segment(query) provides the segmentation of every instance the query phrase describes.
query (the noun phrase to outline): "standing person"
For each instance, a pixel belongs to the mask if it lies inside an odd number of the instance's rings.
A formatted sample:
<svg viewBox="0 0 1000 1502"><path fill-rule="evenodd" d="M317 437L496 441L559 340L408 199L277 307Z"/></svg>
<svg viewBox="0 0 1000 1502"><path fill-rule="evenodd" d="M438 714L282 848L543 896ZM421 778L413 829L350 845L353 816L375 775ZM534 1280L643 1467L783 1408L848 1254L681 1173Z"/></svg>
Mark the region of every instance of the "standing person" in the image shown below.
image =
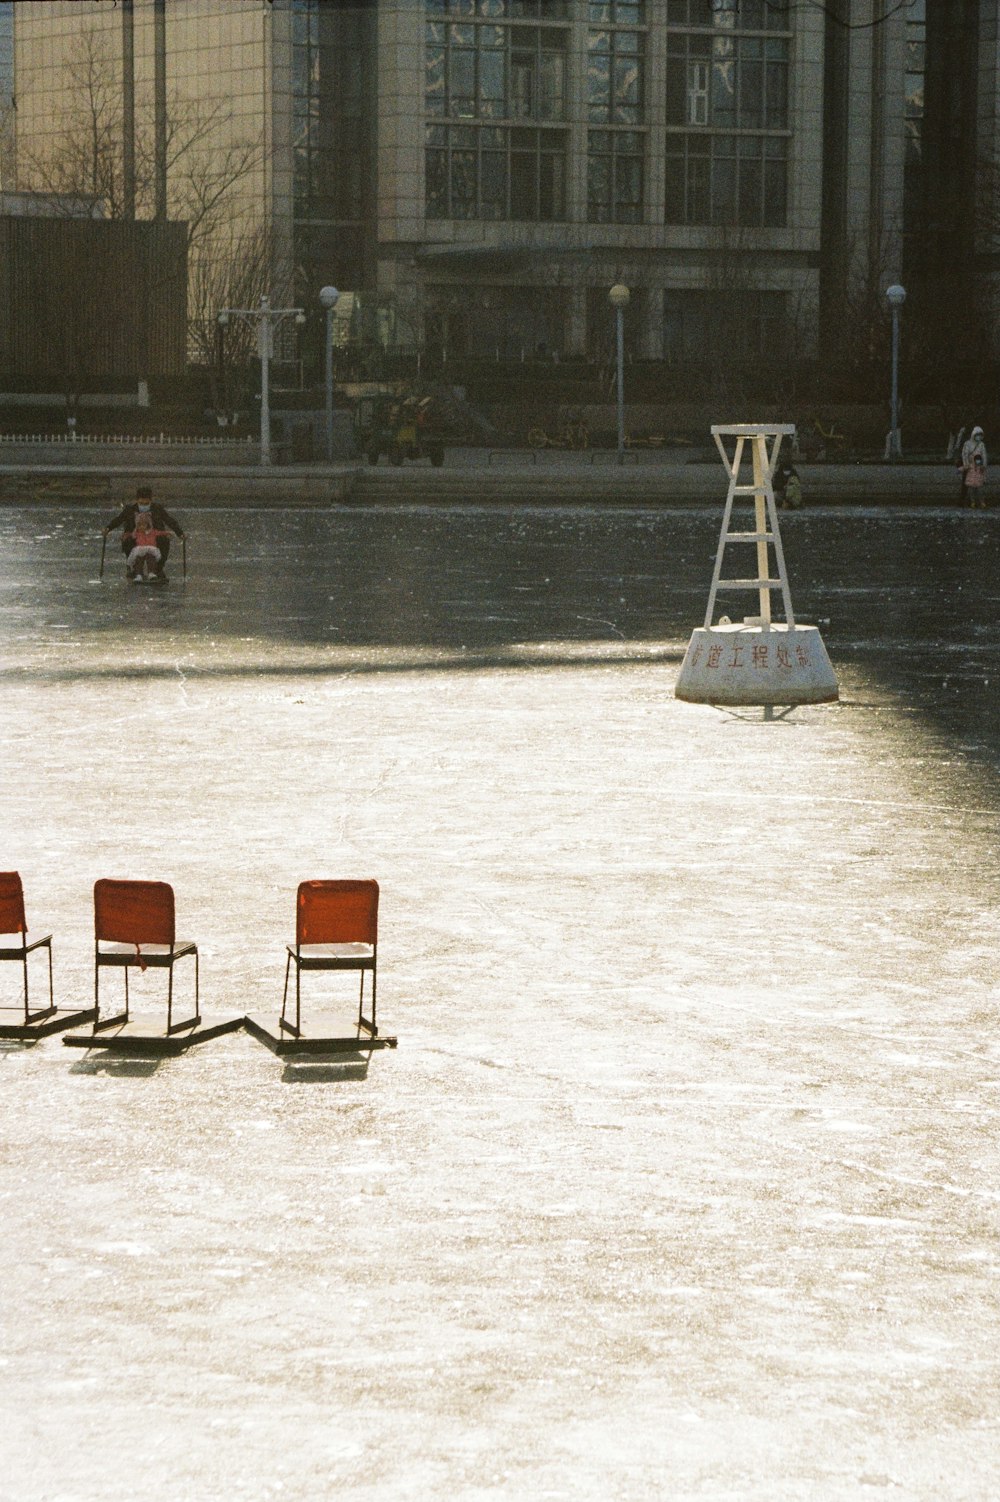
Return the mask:
<svg viewBox="0 0 1000 1502"><path fill-rule="evenodd" d="M170 533L183 540L185 533L179 522L170 515L162 505L152 501L151 487L143 485L137 488L135 501L127 504L105 526L102 533L106 536L120 527L122 531L121 550L128 557L135 545L136 520L140 511L150 513L152 528L157 534L156 543L160 558L154 569L155 578L166 580L164 568L170 550Z"/></svg>
<svg viewBox="0 0 1000 1502"><path fill-rule="evenodd" d="M963 444L961 456L962 483L962 502L975 509L984 509L986 505L983 489L987 477L988 459L982 428L978 425L973 428L969 439Z"/></svg>

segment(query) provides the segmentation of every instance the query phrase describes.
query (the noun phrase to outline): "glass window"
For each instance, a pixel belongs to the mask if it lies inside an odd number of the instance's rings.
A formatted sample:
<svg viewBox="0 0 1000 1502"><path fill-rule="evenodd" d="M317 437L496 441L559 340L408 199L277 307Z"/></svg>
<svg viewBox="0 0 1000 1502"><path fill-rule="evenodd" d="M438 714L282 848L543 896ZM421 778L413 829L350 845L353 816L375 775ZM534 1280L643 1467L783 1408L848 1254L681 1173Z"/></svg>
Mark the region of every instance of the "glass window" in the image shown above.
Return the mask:
<svg viewBox="0 0 1000 1502"><path fill-rule="evenodd" d="M590 0L589 9L589 22L593 26L625 25L642 25L645 21L645 0Z"/></svg>
<svg viewBox="0 0 1000 1502"><path fill-rule="evenodd" d="M511 157L511 219L534 219L536 215L538 172L538 162L535 153L514 152Z"/></svg>
<svg viewBox="0 0 1000 1502"><path fill-rule="evenodd" d="M469 24L429 22L425 29L425 94L427 114L459 118L516 118L560 120L565 114L565 61L568 33L565 28L507 24ZM489 15L507 15L506 11L493 9Z"/></svg>
<svg viewBox="0 0 1000 1502"><path fill-rule="evenodd" d="M610 155L605 156L592 153L588 157L588 216L591 222L606 222L610 220L613 195L612 159Z"/></svg>
<svg viewBox="0 0 1000 1502"><path fill-rule="evenodd" d="M790 11L788 0L667 0L667 24L735 31L787 30Z"/></svg>
<svg viewBox="0 0 1000 1502"><path fill-rule="evenodd" d="M590 131L588 137L588 221L596 223L640 223L643 215L644 156L645 144L644 136L638 132L608 131Z"/></svg>
<svg viewBox="0 0 1000 1502"><path fill-rule="evenodd" d="M590 119L599 121L608 119L610 115L610 92L611 60L608 54L593 46L589 55L587 75L588 97L588 113Z"/></svg>
<svg viewBox="0 0 1000 1502"><path fill-rule="evenodd" d="M506 94L505 59L503 52L487 51L481 55L479 78L479 115L486 117L501 117L505 113L504 106Z"/></svg>
<svg viewBox="0 0 1000 1502"><path fill-rule="evenodd" d="M540 108L540 117L545 120L560 120L564 118L565 110L565 57L562 52L552 51L543 51L541 55L541 66L540 83L541 87Z"/></svg>
<svg viewBox="0 0 1000 1502"><path fill-rule="evenodd" d="M565 150L557 152L553 151L543 151L539 159L539 198L538 219L544 221L558 220L565 217L565 177L566 173Z"/></svg>
<svg viewBox="0 0 1000 1502"><path fill-rule="evenodd" d="M445 50L443 46L428 42L425 55L425 109L428 114L443 115L445 111Z"/></svg>
<svg viewBox="0 0 1000 1502"><path fill-rule="evenodd" d="M772 359L786 349L792 332L788 311L789 299L786 293L743 288L736 290L721 287L709 290L665 290L664 295L664 355L669 362L707 365L714 360L721 344L733 361L755 361L763 357Z"/></svg>
<svg viewBox="0 0 1000 1502"><path fill-rule="evenodd" d="M914 216L919 210L923 133L926 31L925 6L921 3L911 5L907 18L907 36L904 85L904 125L906 144L904 167L904 217L912 223Z"/></svg>
<svg viewBox="0 0 1000 1502"><path fill-rule="evenodd" d="M767 141L765 145L765 154L763 168L763 225L770 227L783 227L787 221L787 170L784 141Z"/></svg>
<svg viewBox="0 0 1000 1502"><path fill-rule="evenodd" d="M587 79L588 117L592 123L605 122L628 124L642 123L644 103L644 33L612 30L597 30L589 32Z"/></svg>
<svg viewBox="0 0 1000 1502"><path fill-rule="evenodd" d="M782 227L787 221L787 142L785 137L718 135L683 136L668 135L665 215L667 223L733 225L752 227Z"/></svg>
<svg viewBox="0 0 1000 1502"><path fill-rule="evenodd" d="M449 79L450 115L460 117L474 117L476 113L476 56L472 50L452 47L449 56Z"/></svg>
<svg viewBox="0 0 1000 1502"><path fill-rule="evenodd" d="M563 20L568 18L569 0L509 0L509 14L512 19L523 18L546 20Z"/></svg>
<svg viewBox="0 0 1000 1502"><path fill-rule="evenodd" d="M484 151L481 156L481 217L485 219L499 219L504 217L507 204L506 181L506 158L504 152Z"/></svg>
<svg viewBox="0 0 1000 1502"><path fill-rule="evenodd" d="M641 86L640 65L637 59L619 56L615 58L614 77L614 91L611 117L614 121L624 123L639 123L641 116Z"/></svg>
<svg viewBox="0 0 1000 1502"><path fill-rule="evenodd" d="M667 77L667 122L671 125L704 125L722 129L783 131L788 126L788 38L747 36L708 36L695 32L668 32ZM712 65L708 81L703 60L710 58Z"/></svg>
<svg viewBox="0 0 1000 1502"><path fill-rule="evenodd" d="M686 123L692 125L709 125L709 87L710 71L707 59L693 58L688 60L687 71L687 102Z"/></svg>
<svg viewBox="0 0 1000 1502"><path fill-rule="evenodd" d="M777 226L787 223L787 150L789 79L789 9L762 0L706 5L700 0L668 0L666 91L667 149L666 218L669 223Z"/></svg>
<svg viewBox="0 0 1000 1502"><path fill-rule="evenodd" d="M426 214L433 218L458 218L554 220L565 218L565 178L566 132L499 127L426 126Z"/></svg>
<svg viewBox="0 0 1000 1502"><path fill-rule="evenodd" d="M474 17L485 20L520 19L547 21L563 21L568 19L570 0L424 0L427 14L452 16L457 18ZM332 10L335 0L323 0Z"/></svg>
<svg viewBox="0 0 1000 1502"><path fill-rule="evenodd" d="M371 210L366 206L371 193L374 120L371 90L367 87L374 50L374 16L333 12L312 0L296 0L292 15L293 48L292 59L293 202L296 220L360 221ZM439 111L442 26L428 26L428 35L435 47L428 47L426 85L432 113ZM361 269L356 267L355 281L363 280Z"/></svg>
<svg viewBox="0 0 1000 1502"><path fill-rule="evenodd" d="M534 61L530 54L514 53L511 59L511 90L510 113L512 117L530 118L534 115L536 106Z"/></svg>
<svg viewBox="0 0 1000 1502"><path fill-rule="evenodd" d="M483 360L519 360L526 357L545 358L565 347L566 290L552 287L461 285L428 286L425 321L426 345L431 358L447 360L466 354Z"/></svg>
<svg viewBox="0 0 1000 1502"><path fill-rule="evenodd" d="M477 218L477 184L476 157L473 151L455 150L451 153L450 171L451 218Z"/></svg>

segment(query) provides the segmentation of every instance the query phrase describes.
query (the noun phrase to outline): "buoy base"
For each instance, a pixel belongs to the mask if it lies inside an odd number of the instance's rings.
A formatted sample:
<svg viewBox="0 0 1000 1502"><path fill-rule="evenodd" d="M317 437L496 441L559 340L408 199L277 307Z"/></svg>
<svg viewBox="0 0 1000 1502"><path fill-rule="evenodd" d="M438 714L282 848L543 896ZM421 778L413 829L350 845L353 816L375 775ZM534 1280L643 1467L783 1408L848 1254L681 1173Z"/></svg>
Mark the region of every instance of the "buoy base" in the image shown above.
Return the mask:
<svg viewBox="0 0 1000 1502"><path fill-rule="evenodd" d="M758 621L721 625L693 630L675 689L675 697L688 702L740 706L788 706L835 701L839 697L838 683L817 626L775 624L765 627Z"/></svg>

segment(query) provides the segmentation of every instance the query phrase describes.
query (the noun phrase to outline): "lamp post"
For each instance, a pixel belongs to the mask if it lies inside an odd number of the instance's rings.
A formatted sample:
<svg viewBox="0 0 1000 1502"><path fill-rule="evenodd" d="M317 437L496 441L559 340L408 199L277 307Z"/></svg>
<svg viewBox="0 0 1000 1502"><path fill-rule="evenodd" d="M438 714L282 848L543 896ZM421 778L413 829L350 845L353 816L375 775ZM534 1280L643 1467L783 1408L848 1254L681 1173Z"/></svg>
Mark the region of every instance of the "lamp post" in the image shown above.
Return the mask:
<svg viewBox="0 0 1000 1502"><path fill-rule="evenodd" d="M609 300L614 308L616 316L616 372L617 394L617 464L622 465L624 461L624 442L625 438L624 417L624 311L630 299L630 289L619 282L610 288Z"/></svg>
<svg viewBox="0 0 1000 1502"><path fill-rule="evenodd" d="M293 317L297 325L303 325L307 319L303 309L297 308L273 309L268 296L262 295L259 306L252 309L229 308L221 310L217 316L218 325L225 330L232 318L256 327L258 356L261 362L260 464L265 466L271 464L269 386L269 365L273 350L273 332L275 327L289 317Z"/></svg>
<svg viewBox="0 0 1000 1502"><path fill-rule="evenodd" d="M338 290L332 286L325 286L320 290L319 297L320 303L326 311L325 332L325 390L326 412L326 456L328 462L332 462L334 455L333 393L333 356L332 352L333 330L333 314L340 296Z"/></svg>
<svg viewBox="0 0 1000 1502"><path fill-rule="evenodd" d="M886 289L885 295L891 311L892 323L891 413L891 425L889 439L889 456L894 461L901 458L901 448L899 426L899 403L898 380L899 348L899 313L907 295L904 287L899 284L893 284Z"/></svg>

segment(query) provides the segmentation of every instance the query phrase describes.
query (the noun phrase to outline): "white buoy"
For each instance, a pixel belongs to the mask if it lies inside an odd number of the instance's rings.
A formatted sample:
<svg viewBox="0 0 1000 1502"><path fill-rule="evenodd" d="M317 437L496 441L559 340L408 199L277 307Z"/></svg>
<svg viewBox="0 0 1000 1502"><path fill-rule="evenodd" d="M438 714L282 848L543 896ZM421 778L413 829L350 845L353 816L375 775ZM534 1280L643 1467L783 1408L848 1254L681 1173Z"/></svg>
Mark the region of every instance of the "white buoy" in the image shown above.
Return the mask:
<svg viewBox="0 0 1000 1502"><path fill-rule="evenodd" d="M782 439L796 431L792 425L740 424L710 429L730 480L704 626L693 631L675 688L676 697L685 701L732 706L788 706L837 700L838 684L817 627L795 623L773 491L773 476ZM759 613L735 625L726 618L713 622L717 594L719 590L752 590L758 594ZM753 546L756 572L753 576L721 577L727 549L731 546ZM753 498L754 522L752 530L732 527L734 501L739 497ZM754 482L741 485L739 476L745 444L750 443ZM781 590L785 622L772 621L772 590ZM724 445L725 438L735 438L735 452L731 461ZM773 549L774 571L769 560Z"/></svg>

